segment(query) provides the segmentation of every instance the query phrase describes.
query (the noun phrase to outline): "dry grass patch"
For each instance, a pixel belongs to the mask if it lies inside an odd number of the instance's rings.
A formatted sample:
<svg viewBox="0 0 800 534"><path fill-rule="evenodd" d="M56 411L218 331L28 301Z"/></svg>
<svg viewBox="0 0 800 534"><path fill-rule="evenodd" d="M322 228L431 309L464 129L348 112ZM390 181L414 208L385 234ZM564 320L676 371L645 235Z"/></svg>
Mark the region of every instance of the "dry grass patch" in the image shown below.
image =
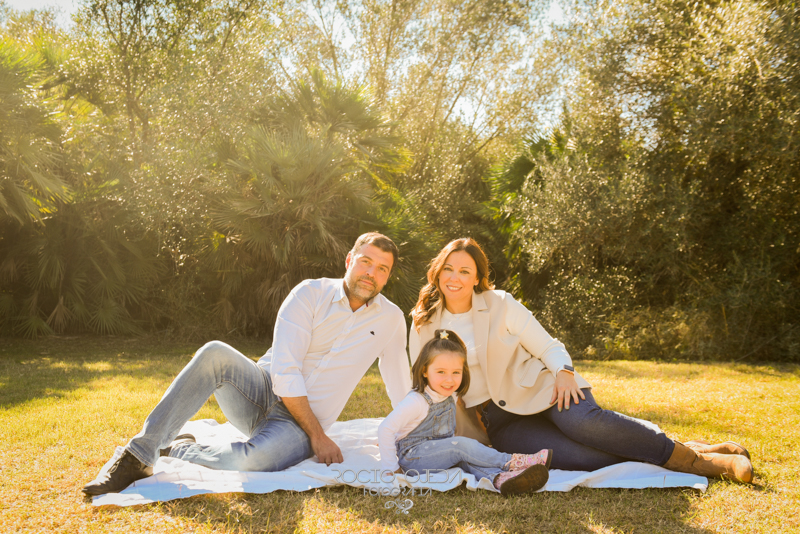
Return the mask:
<svg viewBox="0 0 800 534"><path fill-rule="evenodd" d="M631 362L578 362L579 368L595 387L595 395L604 406L654 421L677 439L703 438L715 441L737 439L751 450L756 470L756 485L748 486L715 481L705 494L690 490L592 490L579 488L568 493L544 493L508 499L491 494L460 489L416 498L407 516L385 507L388 498L368 496L353 488L328 488L305 493L277 492L266 495L231 494L203 496L133 508L95 509L79 490L95 474L117 445L122 445L140 429L141 422L197 347L149 340L51 338L36 342L3 340L0 355L0 532L322 532L418 533L423 532L490 533L511 532L576 532L619 533L798 532L800 524L796 509L799 501L800 366ZM363 380L342 414L342 419L384 416L391 407L375 367ZM234 342L235 346L254 359L265 351L264 344ZM225 421L213 398L196 416Z"/></svg>

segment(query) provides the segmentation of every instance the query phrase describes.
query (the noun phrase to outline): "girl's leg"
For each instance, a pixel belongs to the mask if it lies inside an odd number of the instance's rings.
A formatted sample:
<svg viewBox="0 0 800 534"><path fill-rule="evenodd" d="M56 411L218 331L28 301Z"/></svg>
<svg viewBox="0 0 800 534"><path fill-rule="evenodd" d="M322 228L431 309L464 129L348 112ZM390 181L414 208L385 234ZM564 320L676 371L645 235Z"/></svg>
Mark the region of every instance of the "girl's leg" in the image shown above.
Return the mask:
<svg viewBox="0 0 800 534"><path fill-rule="evenodd" d="M485 446L473 439L459 436L449 438L426 441L409 450L399 461L402 468L407 471L413 469L421 472L427 469L447 469L453 467L459 467L466 472L474 475L476 479L487 478L493 481L495 476L503 470L503 466L511 460L511 455Z"/></svg>
<svg viewBox="0 0 800 534"><path fill-rule="evenodd" d="M551 469L558 469L584 471L591 471L626 461L623 457L613 455L583 444L569 438L556 426L540 414L521 416L507 412L490 402L484 413L487 423L487 431L492 444L497 450L512 453L534 454L542 449L553 449Z"/></svg>
<svg viewBox="0 0 800 534"><path fill-rule="evenodd" d="M675 446L674 442L663 433L643 424L638 420L613 411L599 408L589 389L583 390L586 399L577 404L571 404L570 409L559 412L555 405L540 414L552 423L569 438L575 441L610 454L634 461L639 461L661 466L669 460Z"/></svg>

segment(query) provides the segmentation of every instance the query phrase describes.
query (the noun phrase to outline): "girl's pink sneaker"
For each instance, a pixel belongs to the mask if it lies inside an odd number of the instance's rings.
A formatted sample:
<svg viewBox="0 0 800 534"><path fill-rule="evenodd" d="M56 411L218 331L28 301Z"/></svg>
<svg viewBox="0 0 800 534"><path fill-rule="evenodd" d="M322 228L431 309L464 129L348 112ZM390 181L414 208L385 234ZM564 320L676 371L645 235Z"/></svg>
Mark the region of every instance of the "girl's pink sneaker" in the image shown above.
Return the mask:
<svg viewBox="0 0 800 534"><path fill-rule="evenodd" d="M547 482L549 478L549 471L544 465L536 464L522 470L504 471L496 476L494 482L494 486L505 496L528 493L536 491L542 488Z"/></svg>
<svg viewBox="0 0 800 534"><path fill-rule="evenodd" d="M549 469L551 462L553 453L552 449L544 449L534 454L513 454L511 460L506 465L506 469L510 471L525 469L528 467L535 465L543 465Z"/></svg>

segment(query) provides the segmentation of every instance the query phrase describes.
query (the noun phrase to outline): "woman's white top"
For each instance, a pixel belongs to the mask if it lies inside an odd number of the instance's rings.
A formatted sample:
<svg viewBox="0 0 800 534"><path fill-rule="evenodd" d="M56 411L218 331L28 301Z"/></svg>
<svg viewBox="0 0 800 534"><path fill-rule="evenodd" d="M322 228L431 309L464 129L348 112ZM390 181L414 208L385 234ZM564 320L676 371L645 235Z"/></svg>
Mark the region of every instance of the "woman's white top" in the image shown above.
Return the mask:
<svg viewBox="0 0 800 534"><path fill-rule="evenodd" d="M378 439L382 470L396 471L399 467L396 448L396 442L405 437L421 423L428 414L429 406L422 394L416 391L411 391L406 396L383 421L378 427ZM428 386L424 390L430 397L433 403L438 403L446 400L448 396L443 396L437 393ZM452 395L457 402L456 392Z"/></svg>
<svg viewBox="0 0 800 534"><path fill-rule="evenodd" d="M454 314L444 309L441 320L441 328L455 331L465 344L467 349L467 363L470 374L470 386L467 392L463 397L466 407L471 407L482 403L491 398L485 375L478 361L475 346L475 341L472 311L459 314Z"/></svg>

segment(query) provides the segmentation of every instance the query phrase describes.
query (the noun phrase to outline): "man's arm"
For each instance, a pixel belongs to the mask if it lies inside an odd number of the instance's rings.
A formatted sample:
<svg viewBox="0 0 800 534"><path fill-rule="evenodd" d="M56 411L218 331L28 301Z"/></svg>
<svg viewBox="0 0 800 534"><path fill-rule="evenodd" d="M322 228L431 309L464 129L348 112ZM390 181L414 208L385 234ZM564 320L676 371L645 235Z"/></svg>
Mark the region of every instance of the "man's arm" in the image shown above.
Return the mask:
<svg viewBox="0 0 800 534"><path fill-rule="evenodd" d="M319 462L328 465L332 463L339 463L343 462L343 458L340 448L324 432L318 420L311 410L308 399L305 395L300 397L282 397L282 400L293 417L310 438L312 449L317 457Z"/></svg>
<svg viewBox="0 0 800 534"><path fill-rule="evenodd" d="M274 393L280 397L289 411L302 429L306 432L310 439L312 448L319 461L328 464L343 461L341 452L336 444L326 436L318 420L310 408L302 372L302 361L309 348L313 326L313 311L315 304L311 289L306 285L294 289L283 303L277 317L273 338L273 354L270 370Z"/></svg>
<svg viewBox="0 0 800 534"><path fill-rule="evenodd" d="M307 393L302 372L303 362L310 346L315 304L314 290L304 283L293 289L282 304L278 312L273 334L272 356L269 367L273 391L278 397L306 397Z"/></svg>

